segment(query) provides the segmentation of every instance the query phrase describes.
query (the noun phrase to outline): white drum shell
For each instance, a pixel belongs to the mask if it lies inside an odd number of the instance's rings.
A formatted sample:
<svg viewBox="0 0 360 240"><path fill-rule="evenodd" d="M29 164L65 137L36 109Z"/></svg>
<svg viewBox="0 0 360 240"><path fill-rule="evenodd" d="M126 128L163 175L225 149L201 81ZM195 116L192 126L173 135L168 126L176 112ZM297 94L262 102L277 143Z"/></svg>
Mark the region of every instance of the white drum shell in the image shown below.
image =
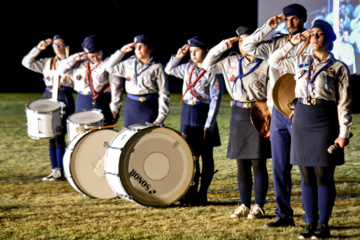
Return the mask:
<svg viewBox="0 0 360 240"><path fill-rule="evenodd" d="M29 137L37 140L40 139L50 139L56 137L62 133L61 112L61 106L59 102L56 102L49 99L38 99L30 102L26 105L27 128L27 132Z"/></svg>
<svg viewBox="0 0 360 240"><path fill-rule="evenodd" d="M192 182L195 170L194 165L193 155L190 148L182 137L174 131L164 127L137 124L124 129L117 134L110 143L105 155L104 170L107 180L114 193L124 199L137 202L142 205L148 206L161 207L167 206L177 201L186 193ZM136 162L138 173L152 185L157 187L153 187L148 189L140 187L132 177L130 172L134 164L129 162ZM159 164L148 164L153 162ZM155 172L159 169L160 173ZM133 194L129 194L132 190ZM154 142L151 138L154 137ZM135 190L135 183L137 186Z"/></svg>
<svg viewBox="0 0 360 240"><path fill-rule="evenodd" d="M72 187L78 192L87 197L94 198L107 199L116 197L114 193L108 184L104 174L103 162L100 160L104 160L104 156L106 151L105 142L109 142L119 132L111 129L99 129L101 130L90 131L77 135L69 144L65 152L63 159L63 167L65 176ZM85 158L80 160L79 157Z"/></svg>
<svg viewBox="0 0 360 240"><path fill-rule="evenodd" d="M68 142L71 142L78 135L82 133L88 128L95 127L100 127L104 126L104 115L98 110L90 110L88 111L84 111L71 114L68 118L66 122L67 122L67 126Z"/></svg>

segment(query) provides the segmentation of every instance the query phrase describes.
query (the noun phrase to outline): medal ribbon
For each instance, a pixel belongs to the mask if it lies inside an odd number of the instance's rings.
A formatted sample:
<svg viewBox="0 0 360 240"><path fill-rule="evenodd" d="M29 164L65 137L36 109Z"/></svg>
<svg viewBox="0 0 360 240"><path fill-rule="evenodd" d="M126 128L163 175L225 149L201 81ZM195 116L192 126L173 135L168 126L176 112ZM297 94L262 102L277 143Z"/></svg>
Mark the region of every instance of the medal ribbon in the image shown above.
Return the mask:
<svg viewBox="0 0 360 240"><path fill-rule="evenodd" d="M193 67L190 74L189 78L189 82L187 88L184 93L180 101L181 102L182 102L184 97L188 90L190 90L196 99L197 101L197 97L196 94L192 88L193 88L198 81L204 74L206 71L207 70L203 70L192 84L191 81L191 80L193 72L195 68L196 67Z"/></svg>

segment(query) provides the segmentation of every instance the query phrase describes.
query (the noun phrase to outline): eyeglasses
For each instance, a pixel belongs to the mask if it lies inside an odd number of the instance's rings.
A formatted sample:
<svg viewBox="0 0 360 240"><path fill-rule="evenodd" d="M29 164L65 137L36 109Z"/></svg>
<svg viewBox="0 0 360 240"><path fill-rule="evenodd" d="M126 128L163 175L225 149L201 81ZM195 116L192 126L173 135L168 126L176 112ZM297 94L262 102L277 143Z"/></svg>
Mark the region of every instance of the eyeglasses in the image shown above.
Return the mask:
<svg viewBox="0 0 360 240"><path fill-rule="evenodd" d="M64 44L62 43L56 43L58 44L53 43L52 46L55 47L55 46L59 47Z"/></svg>

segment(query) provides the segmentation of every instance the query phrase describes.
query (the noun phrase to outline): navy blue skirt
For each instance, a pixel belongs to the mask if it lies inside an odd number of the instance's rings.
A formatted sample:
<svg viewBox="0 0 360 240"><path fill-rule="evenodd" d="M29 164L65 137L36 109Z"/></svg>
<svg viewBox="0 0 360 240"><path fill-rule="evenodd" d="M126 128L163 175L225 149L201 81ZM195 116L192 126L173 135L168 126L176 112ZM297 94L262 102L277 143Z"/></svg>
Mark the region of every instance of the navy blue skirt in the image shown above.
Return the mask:
<svg viewBox="0 0 360 240"><path fill-rule="evenodd" d="M258 132L252 124L250 117L250 108L244 108L233 105L232 110L230 122L230 130L228 146L227 153L227 158L234 159L263 159L270 158L271 156L270 141L262 136Z"/></svg>
<svg viewBox="0 0 360 240"><path fill-rule="evenodd" d="M195 105L189 105L184 102L181 115L181 123L180 132L186 135L189 142L201 143L204 142L204 128L208 115L209 108L209 104L203 103ZM221 144L219 132L217 122L215 124L212 135L206 139L205 144L210 144L213 146L220 146Z"/></svg>
<svg viewBox="0 0 360 240"><path fill-rule="evenodd" d="M290 159L291 164L302 166L331 166L344 164L344 149L337 149L331 155L327 151L328 147L333 144L339 133L339 127L336 102L331 101L325 101L319 105L305 105L301 103L296 104L295 112L292 124L292 133Z"/></svg>
<svg viewBox="0 0 360 240"><path fill-rule="evenodd" d="M133 99L129 97L127 97L125 102L124 115L124 127L128 127L131 125L138 124L153 123L156 119L158 116L158 97L154 97L142 102L138 100Z"/></svg>

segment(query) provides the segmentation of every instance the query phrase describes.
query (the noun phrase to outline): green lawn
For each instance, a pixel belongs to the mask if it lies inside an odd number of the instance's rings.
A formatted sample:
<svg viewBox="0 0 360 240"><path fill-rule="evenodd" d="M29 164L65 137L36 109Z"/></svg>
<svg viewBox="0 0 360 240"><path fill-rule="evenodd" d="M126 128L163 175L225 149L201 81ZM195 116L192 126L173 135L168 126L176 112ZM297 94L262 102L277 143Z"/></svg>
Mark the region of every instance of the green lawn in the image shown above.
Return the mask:
<svg viewBox="0 0 360 240"><path fill-rule="evenodd" d="M42 97L39 93L29 94L9 93L0 95L0 239L296 239L303 226L302 217L300 178L298 168L293 168L293 184L292 205L294 210L296 227L290 228L268 229L263 226L274 216L275 202L272 181L271 158L267 162L270 179L270 186L265 206L266 218L259 220L234 220L229 217L238 204L238 196L236 180L236 162L225 158L229 131L230 99L228 95L224 95L218 119L222 144L214 150L216 174L209 190L209 205L202 207L181 207L149 208L121 199L91 199L83 196L73 189L67 181L55 182L42 182L41 178L50 172L50 165L48 157L48 140L33 140L27 136L26 127L25 105L31 100ZM346 149L346 164L337 168L336 173L337 198L330 222L332 239L360 239L360 161L360 115L355 113L353 121L353 137ZM171 94L170 113L164 125L179 131L181 107L179 94ZM119 120L117 130L121 129L122 119Z"/></svg>

